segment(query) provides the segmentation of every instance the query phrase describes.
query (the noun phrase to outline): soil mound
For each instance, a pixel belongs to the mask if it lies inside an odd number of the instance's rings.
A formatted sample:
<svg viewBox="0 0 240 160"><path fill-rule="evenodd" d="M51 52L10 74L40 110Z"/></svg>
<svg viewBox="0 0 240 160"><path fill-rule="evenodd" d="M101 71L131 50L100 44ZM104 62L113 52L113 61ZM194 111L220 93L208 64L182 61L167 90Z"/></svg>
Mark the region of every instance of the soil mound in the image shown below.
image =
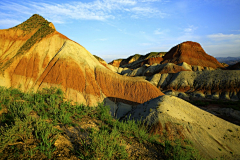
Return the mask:
<svg viewBox="0 0 240 160"><path fill-rule="evenodd" d="M207 158L213 158L220 159L222 156L226 159L240 159L239 151L240 147L239 145L240 141L239 134L240 136L240 127L234 124L230 123L207 112L202 110L195 106L179 98L171 96L164 95L142 104L135 107L128 115L130 119L141 120L151 127L151 132L157 134L167 134L170 139L178 137L181 138L191 140L196 148Z"/></svg>

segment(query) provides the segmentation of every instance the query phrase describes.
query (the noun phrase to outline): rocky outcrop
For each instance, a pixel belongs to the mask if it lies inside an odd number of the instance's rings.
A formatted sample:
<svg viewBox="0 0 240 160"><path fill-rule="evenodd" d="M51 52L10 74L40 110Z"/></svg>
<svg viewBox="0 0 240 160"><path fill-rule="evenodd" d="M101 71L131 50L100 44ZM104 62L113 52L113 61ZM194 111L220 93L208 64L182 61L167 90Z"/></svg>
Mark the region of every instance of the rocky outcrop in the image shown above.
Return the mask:
<svg viewBox="0 0 240 160"><path fill-rule="evenodd" d="M165 52L151 52L145 55L142 55L136 54L127 58L128 59L120 59L114 60L108 64L118 67L134 69L138 68L146 64L151 65L155 63L161 64L160 63L163 59L162 57L167 53Z"/></svg>
<svg viewBox="0 0 240 160"><path fill-rule="evenodd" d="M155 98L157 95L161 95L162 93L156 87L152 85L147 81L143 80L140 78L135 78L123 76L121 76L115 73L109 72L104 69L100 67L96 67L95 70L95 74L96 80L99 86L106 97L111 98L113 101L118 102L123 102L129 104L143 103L149 99ZM143 94L145 95L146 94L148 96L144 97ZM144 91L142 90L144 87Z"/></svg>
<svg viewBox="0 0 240 160"><path fill-rule="evenodd" d="M122 59L116 59L118 60L114 60L111 62L109 64L115 67L120 67L120 62L121 64Z"/></svg>
<svg viewBox="0 0 240 160"><path fill-rule="evenodd" d="M176 65L172 63L166 63L168 64L164 64L160 65L160 64L153 65L147 68L143 74L145 76L151 76L158 73L158 74L171 73L177 73L183 71L190 71L192 70L187 70L181 66Z"/></svg>
<svg viewBox="0 0 240 160"><path fill-rule="evenodd" d="M187 139L193 142L193 144L200 152L204 157L209 158L214 158L219 159L223 157L227 159L239 159L240 157L239 151L240 147L239 145L240 141L240 127L215 116L194 106L187 102L179 98L171 96L165 95L139 105L132 109L127 115L127 119L141 120L147 125L151 126L150 132L156 134L160 134L167 133L168 139L180 138Z"/></svg>
<svg viewBox="0 0 240 160"><path fill-rule="evenodd" d="M122 67L126 65L136 61L140 59L141 55L137 54L136 54L132 56L131 56L126 59L124 59L121 61L120 66Z"/></svg>
<svg viewBox="0 0 240 160"><path fill-rule="evenodd" d="M209 98L215 99L219 99L219 98L228 100L233 99L231 100L236 100L240 99L240 71L236 70L217 70L209 71L205 70L207 71L185 72L180 72L176 74L164 73L166 74L156 74L150 78L150 82L162 90L171 90L175 91L188 93L189 95L196 94L204 98L204 97Z"/></svg>
<svg viewBox="0 0 240 160"><path fill-rule="evenodd" d="M130 69L137 69L145 65L146 67L146 65L149 66L155 64L160 64L162 62L163 58L161 57L151 57L151 58L140 60L138 60L126 65L123 66Z"/></svg>
<svg viewBox="0 0 240 160"><path fill-rule="evenodd" d="M179 64L183 62L185 62L189 64L189 65L193 65L205 67L218 68L223 68L223 65L220 63L213 57L207 54L206 53L203 49L200 44L195 42L187 41L188 42L184 42L170 49L163 58L164 59L162 63L163 64L168 63L172 63Z"/></svg>
<svg viewBox="0 0 240 160"><path fill-rule="evenodd" d="M196 66L192 66L184 62L177 65L173 63L161 64L154 63L154 64L150 66L151 65L146 64L140 67L135 69L124 68L118 67L120 68L116 71L115 69L115 72L119 73L119 74L133 77L140 76L144 76L148 78L154 75L155 74L173 73L177 73L183 71L201 71L210 70L214 70L213 68L209 67Z"/></svg>
<svg viewBox="0 0 240 160"><path fill-rule="evenodd" d="M0 30L0 85L8 87L19 88L24 91L35 91L47 87L58 87L62 88L65 94L66 98L88 105L95 105L99 102L103 101L107 97L128 103L138 104L164 94L154 86L145 80L135 79L131 77L123 77L113 72L101 63L83 47L55 30L53 24L47 21L39 15L34 15L23 23L10 29Z"/></svg>
<svg viewBox="0 0 240 160"><path fill-rule="evenodd" d="M146 60L148 62L144 63L147 64L152 65L156 63L156 64L160 64L163 60L163 58L161 57L152 57Z"/></svg>

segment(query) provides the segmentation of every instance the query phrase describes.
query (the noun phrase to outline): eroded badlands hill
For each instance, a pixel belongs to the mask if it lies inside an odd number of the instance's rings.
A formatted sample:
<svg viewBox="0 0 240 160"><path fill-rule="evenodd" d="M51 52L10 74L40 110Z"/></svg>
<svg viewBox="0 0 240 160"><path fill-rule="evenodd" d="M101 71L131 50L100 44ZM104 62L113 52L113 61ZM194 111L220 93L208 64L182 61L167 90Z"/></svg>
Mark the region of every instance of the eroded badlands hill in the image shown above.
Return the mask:
<svg viewBox="0 0 240 160"><path fill-rule="evenodd" d="M145 64L147 64L151 65L155 63L159 63L163 60L162 57L167 53L165 52L151 52L145 55L136 54L125 59L120 59L114 60L108 64L115 66L116 67L125 67L134 69L140 67Z"/></svg>
<svg viewBox="0 0 240 160"><path fill-rule="evenodd" d="M177 138L181 138L191 140L196 148L198 148L204 157L214 159L239 159L240 157L239 147L240 141L240 127L217 117L196 107L185 101L176 97L164 95L137 106L130 112L129 112L127 117L130 116L130 119L141 120L150 126L151 126L151 132L157 134L167 134L171 139Z"/></svg>
<svg viewBox="0 0 240 160"><path fill-rule="evenodd" d="M213 57L205 53L205 52L199 43L188 41L175 46L168 52L162 57L156 57L162 59L153 64L148 63L144 63L138 60L124 66L125 68L120 67L118 68L110 68L114 71L122 75L133 77L140 77L149 81L154 85L158 87L164 93L180 97L186 99L190 97L200 98L203 99L207 98L211 99L238 100L240 99L240 72L238 69L238 64L226 68Z"/></svg>
<svg viewBox="0 0 240 160"><path fill-rule="evenodd" d="M190 72L188 71L184 72L180 72L176 74L167 73L163 74L156 74L151 78L150 82L163 90L168 91L166 90L178 91L176 96L189 97L184 92L194 97L202 98L219 99L219 98L227 100L239 100L240 96L240 72L237 70L215 70L211 71L204 71ZM181 92L181 94L178 93Z"/></svg>
<svg viewBox="0 0 240 160"><path fill-rule="evenodd" d="M105 67L91 54L82 46L56 31L54 25L38 15L34 15L23 23L10 29L0 30L0 69L1 73L0 78L0 82L1 86L11 87L16 88L20 87L24 91L37 90L46 87L57 86L62 88L68 98L81 103L91 105L95 105L108 97L117 101L123 101L126 103L142 103L163 94L161 91L147 81L140 79L134 79L130 77L123 77L111 71Z"/></svg>
<svg viewBox="0 0 240 160"><path fill-rule="evenodd" d="M217 59L207 54L199 43L190 41L186 41L173 47L167 52L154 52L144 55L140 55L136 54L127 58L128 59L121 59L113 60L113 61L108 64L110 64L116 67L118 67L134 69L138 68L146 64L149 65L153 65L154 63L161 64L172 63L176 64L180 64L184 62L192 66L210 67L215 69L218 68L225 68L222 64L217 61Z"/></svg>
<svg viewBox="0 0 240 160"><path fill-rule="evenodd" d="M164 60L162 63L162 64L167 63L172 63L179 64L183 62L185 62L190 65L194 65L198 66L216 68L223 68L223 65L220 63L213 57L207 54L206 53L203 49L200 44L195 42L187 41L188 42L184 42L170 49L164 57L163 56Z"/></svg>

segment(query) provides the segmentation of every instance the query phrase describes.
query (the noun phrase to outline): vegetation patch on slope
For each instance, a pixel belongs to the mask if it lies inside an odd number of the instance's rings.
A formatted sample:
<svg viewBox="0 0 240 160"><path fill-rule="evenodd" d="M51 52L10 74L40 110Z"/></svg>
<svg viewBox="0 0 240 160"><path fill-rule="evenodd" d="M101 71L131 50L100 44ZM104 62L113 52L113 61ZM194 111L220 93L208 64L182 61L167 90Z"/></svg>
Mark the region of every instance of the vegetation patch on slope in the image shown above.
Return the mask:
<svg viewBox="0 0 240 160"><path fill-rule="evenodd" d="M12 28L13 29L20 29L24 31L24 35L30 34L29 33L33 30L40 27L45 25L49 25L51 23L49 22L41 16L37 14L35 14L32 16L24 22Z"/></svg>
<svg viewBox="0 0 240 160"><path fill-rule="evenodd" d="M128 120L124 122L112 118L109 112L109 107L100 104L96 107L90 107L71 102L64 99L64 94L61 90L56 88L44 89L35 93L24 93L16 89L7 89L0 86L0 155L1 159L60 159L64 158L73 159L200 159L199 154L192 148L190 143L182 140L159 142L159 135L149 134L148 129L139 122Z"/></svg>

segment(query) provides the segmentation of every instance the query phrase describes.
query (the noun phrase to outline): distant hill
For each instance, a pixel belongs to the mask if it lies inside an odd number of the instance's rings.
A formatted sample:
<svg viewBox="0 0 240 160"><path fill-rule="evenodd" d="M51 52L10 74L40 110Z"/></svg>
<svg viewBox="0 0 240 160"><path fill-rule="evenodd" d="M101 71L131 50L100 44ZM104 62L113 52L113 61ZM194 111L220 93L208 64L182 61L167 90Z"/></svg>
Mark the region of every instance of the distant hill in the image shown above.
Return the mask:
<svg viewBox="0 0 240 160"><path fill-rule="evenodd" d="M233 65L237 63L238 62L240 62L240 56L238 57L216 57L217 60L221 63L225 63L229 65Z"/></svg>
<svg viewBox="0 0 240 160"><path fill-rule="evenodd" d="M224 68L224 66L220 63L213 57L207 54L199 43L190 41L187 41L177 45L170 49L163 58L164 59L161 63L161 64L170 63L179 64L185 62L189 64L190 65L195 65L204 67L219 68Z"/></svg>
<svg viewBox="0 0 240 160"><path fill-rule="evenodd" d="M173 47L167 52L151 52L145 55L141 55L137 54L131 56L126 59L122 59L114 60L108 64L118 67L134 69L138 68L146 64L149 65L153 65L154 63L159 64L164 64L169 63L180 64L184 62L188 63L189 65L193 65L205 67L210 67L215 69L218 68L224 68L224 66L220 63L219 63L217 59L207 54L199 43L190 41L186 41Z"/></svg>
<svg viewBox="0 0 240 160"><path fill-rule="evenodd" d="M151 52L149 53L148 53L145 55L136 54L128 57L129 58L123 59L119 59L113 60L113 61L108 64L110 64L117 67L128 67L128 64L130 64L136 61L143 62L141 61L147 60L151 58L163 57L167 52Z"/></svg>

